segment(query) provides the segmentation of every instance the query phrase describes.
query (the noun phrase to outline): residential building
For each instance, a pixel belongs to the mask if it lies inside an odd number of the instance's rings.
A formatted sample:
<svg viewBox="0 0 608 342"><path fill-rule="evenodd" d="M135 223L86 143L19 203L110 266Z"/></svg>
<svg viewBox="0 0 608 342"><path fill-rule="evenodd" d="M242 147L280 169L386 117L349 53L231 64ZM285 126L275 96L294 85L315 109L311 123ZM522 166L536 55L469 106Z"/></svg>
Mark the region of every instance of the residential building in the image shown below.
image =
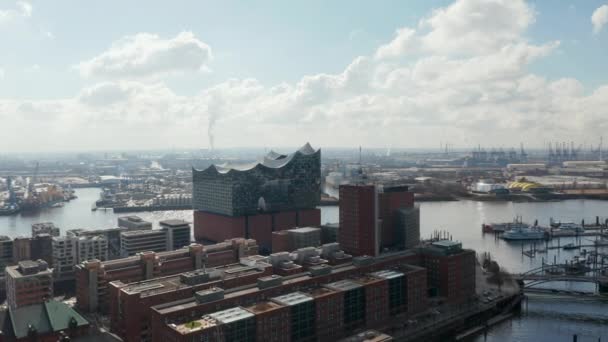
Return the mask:
<svg viewBox="0 0 608 342"><path fill-rule="evenodd" d="M78 237L87 237L100 236L104 237L107 242L108 259L116 259L121 257L121 233L128 230L125 228L111 228L107 229L100 229L92 230L76 229L68 230L66 233L67 236Z"/></svg>
<svg viewBox="0 0 608 342"><path fill-rule="evenodd" d="M52 241L53 247L54 280L60 281L74 279L74 267L78 261L78 245L75 238L64 236L62 237L53 237Z"/></svg>
<svg viewBox="0 0 608 342"><path fill-rule="evenodd" d="M6 278L7 302L9 307L13 309L34 304L42 303L53 297L53 273L47 262L43 260L32 261L27 259L26 261L21 261L15 266L9 266L5 268Z"/></svg>
<svg viewBox="0 0 608 342"><path fill-rule="evenodd" d="M321 245L321 229L313 227L305 227L301 228L296 228L288 230L287 231L289 237L290 245L291 250L295 250L300 248L309 247L317 247Z"/></svg>

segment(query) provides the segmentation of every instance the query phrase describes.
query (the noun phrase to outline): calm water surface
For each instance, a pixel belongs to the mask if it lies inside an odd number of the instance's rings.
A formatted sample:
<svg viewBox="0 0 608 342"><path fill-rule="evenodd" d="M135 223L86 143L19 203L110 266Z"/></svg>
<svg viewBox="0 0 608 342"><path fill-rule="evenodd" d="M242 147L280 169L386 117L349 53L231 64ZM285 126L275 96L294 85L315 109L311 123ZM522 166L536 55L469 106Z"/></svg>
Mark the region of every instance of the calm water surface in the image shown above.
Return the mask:
<svg viewBox="0 0 608 342"><path fill-rule="evenodd" d="M481 233L481 224L502 221L510 221L516 216L522 216L524 221L531 222L538 220L540 224L547 225L550 218L580 222L582 218L588 222L595 221L595 216L608 217L608 202L587 200L574 200L570 201L538 203L482 202L463 201L457 202L431 202L421 203L421 234L423 238L428 237L436 230L444 230L452 234L454 240L460 240L466 248L472 248L478 252L490 252L503 268L511 272L519 272L540 266L542 257L550 261L556 259L562 261L577 255L579 251L552 250L533 259L522 256L520 243L509 243ZM578 341L608 341L608 302L596 299L534 295L529 298L527 309L520 317L494 327L487 334L476 337L471 341L545 341L549 342L572 341L572 334L578 334ZM99 197L99 189L77 189L78 199L66 204L63 208L47 209L35 214L0 217L0 235L17 236L30 234L31 223L51 221L64 230L76 228L107 228L116 226L118 216L110 211L90 211L91 205ZM192 211L182 211L133 213L157 225L160 220L174 218L192 221ZM322 222L337 222L339 212L337 207L322 207ZM579 290L594 291L594 286L582 284L560 284L559 286ZM559 241L563 244L574 241L573 237ZM529 242L523 248L530 248Z"/></svg>

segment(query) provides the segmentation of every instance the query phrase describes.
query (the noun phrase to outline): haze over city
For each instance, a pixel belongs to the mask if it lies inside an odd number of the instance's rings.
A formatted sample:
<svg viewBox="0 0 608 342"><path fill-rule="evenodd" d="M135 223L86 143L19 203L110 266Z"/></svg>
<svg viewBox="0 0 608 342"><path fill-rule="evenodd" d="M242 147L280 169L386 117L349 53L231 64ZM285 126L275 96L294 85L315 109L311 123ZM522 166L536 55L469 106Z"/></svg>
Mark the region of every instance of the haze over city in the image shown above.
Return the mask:
<svg viewBox="0 0 608 342"><path fill-rule="evenodd" d="M534 148L553 140L596 143L605 129L608 104L608 78L603 61L608 57L608 6L605 1L498 1L460 0L454 1L381 2L311 1L300 3L273 1L258 3L189 1L177 4L159 1L134 2L110 1L88 4L60 1L1 1L0 6L0 40L3 44L0 60L0 116L3 137L12 151L40 151L179 148L299 146L302 141L313 141L317 146L436 147L440 140L462 148L483 145L512 147L524 142Z"/></svg>

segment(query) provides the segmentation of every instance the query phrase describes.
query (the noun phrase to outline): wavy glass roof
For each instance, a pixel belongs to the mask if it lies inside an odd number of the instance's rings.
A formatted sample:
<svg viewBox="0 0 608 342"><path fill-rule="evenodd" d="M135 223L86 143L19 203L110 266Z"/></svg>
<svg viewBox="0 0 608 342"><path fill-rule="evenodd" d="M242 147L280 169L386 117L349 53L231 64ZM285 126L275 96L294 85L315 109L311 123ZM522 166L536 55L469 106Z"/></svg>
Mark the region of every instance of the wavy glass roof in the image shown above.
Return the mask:
<svg viewBox="0 0 608 342"><path fill-rule="evenodd" d="M284 155L273 151L270 151L267 155L263 157L261 161L243 164L230 164L226 163L217 165L212 165L204 170L193 170L199 172L203 172L211 169L215 169L219 173L225 174L231 171L247 171L255 169L257 167L263 167L275 169L281 168L289 164L293 158L299 155L309 156L316 153L320 150L316 150L308 143L307 143L295 152L288 155Z"/></svg>

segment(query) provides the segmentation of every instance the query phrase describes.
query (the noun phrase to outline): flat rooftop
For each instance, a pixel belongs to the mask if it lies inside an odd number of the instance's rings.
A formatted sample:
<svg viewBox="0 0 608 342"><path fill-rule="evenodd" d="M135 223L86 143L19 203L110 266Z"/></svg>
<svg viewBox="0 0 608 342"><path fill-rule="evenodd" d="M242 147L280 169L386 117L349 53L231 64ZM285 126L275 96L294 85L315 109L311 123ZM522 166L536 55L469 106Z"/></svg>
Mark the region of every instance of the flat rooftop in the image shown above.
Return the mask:
<svg viewBox="0 0 608 342"><path fill-rule="evenodd" d="M186 225L190 225L188 224L190 223L184 220L176 219L171 219L167 220L164 220L159 222L159 223L161 226L178 227Z"/></svg>
<svg viewBox="0 0 608 342"><path fill-rule="evenodd" d="M282 308L285 307L277 303L270 301L263 301L255 304L251 306L246 307L245 309L255 314L258 314L267 312Z"/></svg>
<svg viewBox="0 0 608 342"><path fill-rule="evenodd" d="M371 273L373 276L384 279L393 279L404 276L404 273L393 270L384 270L380 271Z"/></svg>
<svg viewBox="0 0 608 342"><path fill-rule="evenodd" d="M181 274L152 279L129 284L121 289L129 294L141 293L141 297L149 296L172 291L180 287L191 286L181 282ZM213 270L223 272L223 279L230 279L263 272L254 267L245 266L241 264L232 264L224 266L218 266ZM193 286L204 284L212 284L220 281L220 279L216 277L212 277L207 281ZM203 270L195 270L197 271L184 272L183 274L201 274ZM218 272L212 272L208 269L210 275Z"/></svg>
<svg viewBox="0 0 608 342"><path fill-rule="evenodd" d="M187 323L176 325L169 325L174 329L181 334L184 335L194 332L207 329L209 328L216 327L218 324L217 320L207 315L199 319L191 321Z"/></svg>
<svg viewBox="0 0 608 342"><path fill-rule="evenodd" d="M241 320L254 317L254 314L240 307L235 307L229 309L209 314L209 316L215 319L219 322L225 324L229 324Z"/></svg>
<svg viewBox="0 0 608 342"><path fill-rule="evenodd" d="M163 235L167 233L163 230L158 229L154 230L137 230L121 232L121 235L127 237L135 236L152 235Z"/></svg>
<svg viewBox="0 0 608 342"><path fill-rule="evenodd" d="M353 280L348 279L344 279L339 281L327 284L324 286L337 291L347 291L362 287L362 285L353 281Z"/></svg>
<svg viewBox="0 0 608 342"><path fill-rule="evenodd" d="M326 287L317 287L307 292L314 298L317 298L325 296L336 293L336 291Z"/></svg>
<svg viewBox="0 0 608 342"><path fill-rule="evenodd" d="M294 233L299 233L297 234L306 233L316 232L320 231L320 228L310 227L301 227L303 228L298 228L290 229L287 231Z"/></svg>
<svg viewBox="0 0 608 342"><path fill-rule="evenodd" d="M286 306L291 306L311 301L314 299L312 297L304 293L300 292L293 292L291 293L272 298L273 301Z"/></svg>

